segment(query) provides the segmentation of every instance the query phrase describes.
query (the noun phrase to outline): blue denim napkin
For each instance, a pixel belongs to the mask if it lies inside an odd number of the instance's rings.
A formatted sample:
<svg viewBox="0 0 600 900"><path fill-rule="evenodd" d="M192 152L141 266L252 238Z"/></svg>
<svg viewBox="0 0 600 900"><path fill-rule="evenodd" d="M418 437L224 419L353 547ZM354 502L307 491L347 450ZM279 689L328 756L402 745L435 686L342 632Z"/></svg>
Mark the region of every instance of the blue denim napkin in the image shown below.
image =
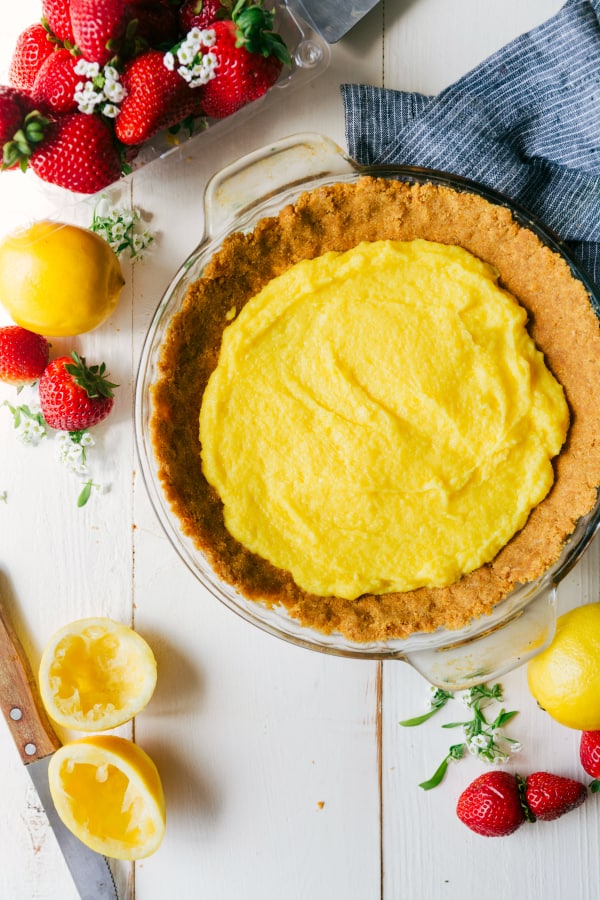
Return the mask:
<svg viewBox="0 0 600 900"><path fill-rule="evenodd" d="M600 286L600 0L569 0L557 14L537 28L517 38L435 97L352 84L341 85L346 121L346 135L350 157L363 164L403 164L429 167L461 175L496 189L527 207L560 237L596 283Z"/></svg>

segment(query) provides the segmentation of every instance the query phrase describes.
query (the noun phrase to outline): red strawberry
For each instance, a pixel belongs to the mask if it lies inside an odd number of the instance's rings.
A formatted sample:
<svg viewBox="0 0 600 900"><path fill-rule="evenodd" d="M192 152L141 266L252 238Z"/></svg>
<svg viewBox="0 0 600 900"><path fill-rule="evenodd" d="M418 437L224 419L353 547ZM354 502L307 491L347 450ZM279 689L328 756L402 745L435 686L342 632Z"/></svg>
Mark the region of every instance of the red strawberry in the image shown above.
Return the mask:
<svg viewBox="0 0 600 900"><path fill-rule="evenodd" d="M199 115L201 111L201 92L196 88L191 88L188 84L177 72L168 70L164 63L164 54L160 51L150 50L133 59L125 68L121 81L128 94L121 104L121 110L115 121L115 134L122 143L136 146L161 130L177 123L189 116Z"/></svg>
<svg viewBox="0 0 600 900"><path fill-rule="evenodd" d="M600 792L600 760L600 731L585 731L581 733L580 746L580 759L582 766L586 772L594 778L590 785L592 792Z"/></svg>
<svg viewBox="0 0 600 900"><path fill-rule="evenodd" d="M24 30L17 39L9 67L8 77L10 84L22 90L28 91L32 89L36 75L45 59L53 53L57 46L52 37L40 23L35 23Z"/></svg>
<svg viewBox="0 0 600 900"><path fill-rule="evenodd" d="M185 34L195 27L202 29L207 28L219 19L230 17L231 13L231 3L226 0L191 0L185 0L178 13L181 31Z"/></svg>
<svg viewBox="0 0 600 900"><path fill-rule="evenodd" d="M132 21L135 20L135 27L134 38L144 41L146 45L154 48L162 46L168 47L177 39L179 32L177 17L175 10L170 4L159 0L131 0L130 6Z"/></svg>
<svg viewBox="0 0 600 900"><path fill-rule="evenodd" d="M65 115L48 125L45 137L30 157L30 165L39 177L46 181L73 191L90 194L101 190L119 179L121 174L121 159L114 142L111 128L97 115L77 112Z"/></svg>
<svg viewBox="0 0 600 900"><path fill-rule="evenodd" d="M37 74L32 89L32 97L35 104L41 111L59 114L76 111L77 103L74 98L76 87L82 80L82 76L73 71L78 61L67 49L60 49L45 60Z"/></svg>
<svg viewBox="0 0 600 900"><path fill-rule="evenodd" d="M118 386L107 380L105 363L88 367L85 360L73 351L70 357L66 356L59 357L48 364L39 382L39 393L41 410L47 424L53 428L66 431L78 431L86 429L100 422L108 416L114 404L113 388Z"/></svg>
<svg viewBox="0 0 600 900"><path fill-rule="evenodd" d="M45 337L31 332L17 325L0 327L0 380L19 386L35 381L40 378L48 363L49 355L49 344Z"/></svg>
<svg viewBox="0 0 600 900"><path fill-rule="evenodd" d="M545 772L536 772L527 777L525 785L525 800L531 812L535 818L545 821L551 821L576 808L585 801L587 794L586 786L580 782L572 779Z"/></svg>
<svg viewBox="0 0 600 900"><path fill-rule="evenodd" d="M103 65L114 56L120 39L124 36L131 16L131 12L126 0L71 0L70 11L74 40L81 53L86 59Z"/></svg>
<svg viewBox="0 0 600 900"><path fill-rule="evenodd" d="M525 812L522 806L518 780L515 776L507 772L497 770L485 773L477 778L463 791L458 800L456 812L459 819L474 832L484 836L506 836L515 831L525 820Z"/></svg>
<svg viewBox="0 0 600 900"><path fill-rule="evenodd" d="M262 1L242 0L234 8L232 21L216 21L211 26L217 36L212 50L218 61L216 76L202 88L205 115L215 118L222 118L236 112L239 108L263 95L277 80L284 64L290 64L289 53L281 37L272 31L273 13L263 9Z"/></svg>
<svg viewBox="0 0 600 900"><path fill-rule="evenodd" d="M70 15L70 4L69 0L42 0L42 21L61 42L73 46L75 42Z"/></svg>

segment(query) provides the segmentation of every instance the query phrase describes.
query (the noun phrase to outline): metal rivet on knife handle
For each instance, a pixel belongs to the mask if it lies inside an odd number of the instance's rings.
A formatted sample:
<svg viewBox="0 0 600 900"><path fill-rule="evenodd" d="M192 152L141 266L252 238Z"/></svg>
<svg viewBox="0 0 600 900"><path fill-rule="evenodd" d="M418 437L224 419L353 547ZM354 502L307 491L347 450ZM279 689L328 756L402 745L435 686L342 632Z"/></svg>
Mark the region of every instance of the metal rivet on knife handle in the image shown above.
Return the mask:
<svg viewBox="0 0 600 900"><path fill-rule="evenodd" d="M51 724L39 698L34 677L20 642L4 610L0 598L0 705L23 762L28 763L51 754L60 747L61 743Z"/></svg>

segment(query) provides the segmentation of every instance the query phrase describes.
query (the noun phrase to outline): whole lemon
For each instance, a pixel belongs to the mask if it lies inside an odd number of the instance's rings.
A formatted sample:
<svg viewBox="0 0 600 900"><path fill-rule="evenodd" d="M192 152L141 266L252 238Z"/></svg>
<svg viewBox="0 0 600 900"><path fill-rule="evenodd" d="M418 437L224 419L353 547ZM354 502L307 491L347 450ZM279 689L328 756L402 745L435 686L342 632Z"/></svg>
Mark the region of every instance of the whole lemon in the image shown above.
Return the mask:
<svg viewBox="0 0 600 900"><path fill-rule="evenodd" d="M92 330L106 320L117 306L124 280L119 261L115 253L104 239L90 230L76 226L41 220L26 228L13 232L0 242L0 301L15 322L30 331L48 336L72 336Z"/></svg>
<svg viewBox="0 0 600 900"><path fill-rule="evenodd" d="M581 731L600 730L600 603L592 603L574 609L559 617L554 638L548 647L529 662L527 673L529 689L541 707L553 718L561 724Z"/></svg>

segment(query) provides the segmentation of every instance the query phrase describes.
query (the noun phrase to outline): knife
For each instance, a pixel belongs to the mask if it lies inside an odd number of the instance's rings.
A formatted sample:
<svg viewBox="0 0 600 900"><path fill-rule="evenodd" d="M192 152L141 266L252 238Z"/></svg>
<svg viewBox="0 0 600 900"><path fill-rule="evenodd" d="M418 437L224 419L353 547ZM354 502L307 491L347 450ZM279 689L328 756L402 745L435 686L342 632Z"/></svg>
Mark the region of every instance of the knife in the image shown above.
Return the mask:
<svg viewBox="0 0 600 900"><path fill-rule="evenodd" d="M24 650L9 620L0 597L0 706L23 762L30 776L82 900L118 900L116 888L107 859L86 846L64 825L57 813L49 790L48 765L53 754L62 744L50 723L38 695L36 683Z"/></svg>
<svg viewBox="0 0 600 900"><path fill-rule="evenodd" d="M305 17L320 35L330 44L337 42L369 12L376 6L379 0L296 0Z"/></svg>

